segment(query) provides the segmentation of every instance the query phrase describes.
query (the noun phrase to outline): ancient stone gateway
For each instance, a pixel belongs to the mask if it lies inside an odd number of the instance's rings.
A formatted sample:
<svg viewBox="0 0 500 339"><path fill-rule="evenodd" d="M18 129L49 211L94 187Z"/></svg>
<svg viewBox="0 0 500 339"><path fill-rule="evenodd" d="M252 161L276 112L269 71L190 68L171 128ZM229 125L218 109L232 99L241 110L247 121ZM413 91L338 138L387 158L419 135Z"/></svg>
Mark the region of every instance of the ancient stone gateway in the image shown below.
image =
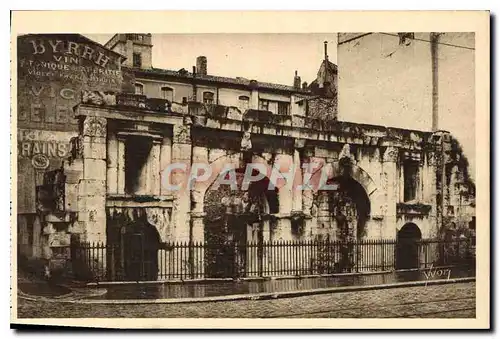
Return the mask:
<svg viewBox="0 0 500 339"><path fill-rule="evenodd" d="M297 115L278 117L263 111L249 110L238 115L230 114L238 108L200 111L200 103L185 103L179 112L153 112L140 106L135 107L86 103L78 106L76 113L83 127L64 171L80 173L78 184L67 185L66 201L74 203L78 212L72 231L80 240L115 245L122 251L126 246L143 257L141 279L180 279L191 278L288 275L345 272L364 265L365 255L352 243L366 240L431 238L437 235L450 198L434 188L447 185L443 164L454 159L441 156L449 140L448 134L412 131L342 122L324 126L310 117ZM109 263L118 261L128 279L138 279L130 273L137 264L133 253L128 257L112 252L95 259L110 271ZM396 248L387 248L387 259L381 259L381 268L394 266L394 258L399 256ZM417 264L398 260L397 267L409 267ZM410 226L399 227L412 223L418 226L419 232L409 232ZM303 251L290 250L292 243L300 243ZM206 177L195 171L200 168L211 170ZM315 244L315 252L307 252L310 241ZM243 182L246 174L258 179ZM228 181L233 176L236 189ZM337 241L345 245L330 245Z"/></svg>

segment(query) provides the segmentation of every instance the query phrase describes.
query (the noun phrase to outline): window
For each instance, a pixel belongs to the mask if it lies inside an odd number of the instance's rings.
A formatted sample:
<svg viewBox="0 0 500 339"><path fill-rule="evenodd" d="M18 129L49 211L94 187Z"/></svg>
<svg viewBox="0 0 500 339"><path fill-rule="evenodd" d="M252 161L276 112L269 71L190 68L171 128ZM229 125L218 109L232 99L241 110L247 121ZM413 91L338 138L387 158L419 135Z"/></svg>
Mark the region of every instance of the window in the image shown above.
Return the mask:
<svg viewBox="0 0 500 339"><path fill-rule="evenodd" d="M259 109L262 110L269 111L269 101L267 100L260 100L259 105Z"/></svg>
<svg viewBox="0 0 500 339"><path fill-rule="evenodd" d="M133 67L141 67L142 65L142 61L141 54L139 53L133 53Z"/></svg>
<svg viewBox="0 0 500 339"><path fill-rule="evenodd" d="M285 102L278 102L278 114L283 115L288 115L289 113L289 103Z"/></svg>
<svg viewBox="0 0 500 339"><path fill-rule="evenodd" d="M136 83L135 86L135 94L138 95L143 95L144 93L144 86L141 84Z"/></svg>
<svg viewBox="0 0 500 339"><path fill-rule="evenodd" d="M417 198L417 191L419 178L418 173L419 175L419 163L416 161L406 161L403 166L404 174L404 201L406 202L414 200Z"/></svg>
<svg viewBox="0 0 500 339"><path fill-rule="evenodd" d="M173 89L169 87L162 87L161 90L161 98L167 100L171 102L173 101Z"/></svg>
<svg viewBox="0 0 500 339"><path fill-rule="evenodd" d="M249 107L249 97L247 96L240 96L239 99L239 108L242 112L246 111Z"/></svg>
<svg viewBox="0 0 500 339"><path fill-rule="evenodd" d="M213 104L214 102L214 93L210 92L203 92L203 103L208 104Z"/></svg>

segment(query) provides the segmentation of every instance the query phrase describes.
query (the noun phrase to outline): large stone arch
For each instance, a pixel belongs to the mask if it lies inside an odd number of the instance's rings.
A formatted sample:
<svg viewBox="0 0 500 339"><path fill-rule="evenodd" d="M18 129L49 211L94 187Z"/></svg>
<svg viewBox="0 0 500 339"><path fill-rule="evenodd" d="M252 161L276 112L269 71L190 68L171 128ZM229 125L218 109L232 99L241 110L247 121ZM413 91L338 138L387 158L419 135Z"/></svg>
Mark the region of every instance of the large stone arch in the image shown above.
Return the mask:
<svg viewBox="0 0 500 339"><path fill-rule="evenodd" d="M330 162L325 162L324 159L315 159L321 165L313 174L314 179L313 190L304 192L305 195L309 195L309 199L311 204L311 214L314 215L321 210L322 217L328 223L328 215L335 215L337 231L341 224L347 222L348 228L352 231L348 237L363 237L366 233L366 224L370 218L371 208L370 196L376 191L377 186L368 173L358 166L354 157L351 153L349 145L347 143L340 153L338 161ZM347 213L354 217L350 218L345 216L347 219L342 222L341 217L343 213ZM351 206L352 211L343 211L347 206ZM325 215L327 208L329 212ZM328 201L328 205L324 204Z"/></svg>
<svg viewBox="0 0 500 339"><path fill-rule="evenodd" d="M213 186L220 174L226 172L231 168L236 170L237 169L245 168L246 164L243 158L244 154L239 152L237 153L224 155L214 160L207 165L211 168L211 177L201 182L197 182L195 183L191 192L193 205L192 212L203 213L204 209L204 199L208 189ZM268 167L268 172L265 176L269 179L272 166L269 162L272 159L267 159L260 155L254 154L252 157L252 163L261 163Z"/></svg>
<svg viewBox="0 0 500 339"><path fill-rule="evenodd" d="M236 175L236 189L228 184L218 184L217 179L211 181L209 186L203 191L203 214L204 238L207 245L205 251L205 257L207 261L206 274L210 277L230 277L239 276L245 270L263 258L256 257L256 252L248 249L245 244L250 243L254 244L261 243L270 229L272 215L279 212L279 202L278 193L276 188L269 190L271 180L266 176L258 181L250 183L248 187L242 188L242 184L245 173L246 167L237 167L234 162L235 167L232 175ZM220 177L224 177L230 170L219 173Z"/></svg>
<svg viewBox="0 0 500 339"><path fill-rule="evenodd" d="M351 177L359 183L364 189L367 195L371 196L378 188L375 182L367 172L362 168L354 163L350 162L348 165L350 169L348 173L345 172L345 164L343 164L341 160L324 164L314 172L313 176L315 175L319 175L322 171L326 171L328 174L327 179L330 180L334 178L347 175ZM321 187L317 186L314 189L318 190Z"/></svg>

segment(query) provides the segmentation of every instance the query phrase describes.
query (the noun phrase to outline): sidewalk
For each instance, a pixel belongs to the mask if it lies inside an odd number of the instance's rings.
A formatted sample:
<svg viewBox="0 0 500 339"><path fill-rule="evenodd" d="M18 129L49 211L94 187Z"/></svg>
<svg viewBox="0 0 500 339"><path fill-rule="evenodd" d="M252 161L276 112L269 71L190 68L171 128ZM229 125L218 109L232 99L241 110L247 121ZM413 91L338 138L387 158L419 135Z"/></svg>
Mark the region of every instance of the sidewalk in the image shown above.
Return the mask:
<svg viewBox="0 0 500 339"><path fill-rule="evenodd" d="M130 300L142 300L146 301L178 299L195 299L206 298L214 300L219 299L224 300L236 295L240 299L246 295L267 295L280 294L284 296L292 296L304 294L314 294L314 290L319 292L363 289L370 288L386 288L420 284L427 282L451 282L457 279L475 276L475 269L453 268L433 268L432 270L388 272L384 273L356 274L347 274L325 277L291 278L232 281L158 283L143 283L105 284L92 287L66 289L59 286L53 286L53 294L50 293L51 287L47 285L42 288L39 282L35 286L25 282L19 284L19 289L26 295L70 299L74 299L102 302L114 300L118 302ZM62 292L69 292L67 295Z"/></svg>

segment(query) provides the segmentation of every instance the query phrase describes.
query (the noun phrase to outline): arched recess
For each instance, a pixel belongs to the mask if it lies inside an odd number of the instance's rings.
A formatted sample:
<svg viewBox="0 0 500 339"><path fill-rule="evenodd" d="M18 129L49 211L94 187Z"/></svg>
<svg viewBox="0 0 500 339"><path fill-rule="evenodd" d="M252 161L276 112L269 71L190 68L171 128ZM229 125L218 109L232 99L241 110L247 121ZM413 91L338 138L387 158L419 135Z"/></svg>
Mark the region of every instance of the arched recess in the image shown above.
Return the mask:
<svg viewBox="0 0 500 339"><path fill-rule="evenodd" d="M207 245L205 250L206 268L206 276L215 278L240 276L250 260L262 260L262 256L258 255L256 246L247 253L248 249L244 244L251 243L259 246L263 241L265 229L269 233L272 214L279 212L279 202L277 188L269 190L269 180L267 176L256 182L252 182L246 190L241 189L245 168L239 168L235 170L223 172L219 175L226 180L236 179L236 187L220 182L214 183L205 191L203 204L205 241ZM253 262L252 267L260 267L262 266Z"/></svg>
<svg viewBox="0 0 500 339"><path fill-rule="evenodd" d="M241 153L233 153L235 154L224 155L216 159L208 164L211 172L210 177L206 180L198 181L194 183L192 191L192 199L193 205L192 212L199 213L204 212L204 208L205 196L209 188L213 186L214 182L218 179L220 175L232 170L240 172L244 171L245 167L245 163ZM266 178L268 179L271 174L272 167L265 158L258 155L252 155L252 163L256 163L263 164L267 169Z"/></svg>
<svg viewBox="0 0 500 339"><path fill-rule="evenodd" d="M124 225L120 228L120 252L118 256L121 264L116 267L121 267L122 273L125 280L132 281L148 281L157 280L158 276L158 250L160 246L160 235L155 227L142 218Z"/></svg>
<svg viewBox="0 0 500 339"><path fill-rule="evenodd" d="M366 223L370 216L371 208L370 200L367 193L361 183L349 176L343 176L341 175L328 179L325 186L319 188L315 195L315 204L317 211L317 215L319 219L329 218L331 223L330 228L334 229L336 233L336 238L342 241L350 241L361 238L365 235L366 227Z"/></svg>
<svg viewBox="0 0 500 339"><path fill-rule="evenodd" d="M422 236L420 228L414 223L409 222L404 225L397 233L396 258L396 269L411 269L419 267L419 249L420 251L419 241L421 240Z"/></svg>
<svg viewBox="0 0 500 339"><path fill-rule="evenodd" d="M321 171L326 171L328 174L328 179L332 179L338 177L350 177L357 181L364 189L367 195L370 196L377 190L377 185L368 173L359 166L355 164L347 158L343 158L338 161L326 164L317 170L315 174Z"/></svg>

